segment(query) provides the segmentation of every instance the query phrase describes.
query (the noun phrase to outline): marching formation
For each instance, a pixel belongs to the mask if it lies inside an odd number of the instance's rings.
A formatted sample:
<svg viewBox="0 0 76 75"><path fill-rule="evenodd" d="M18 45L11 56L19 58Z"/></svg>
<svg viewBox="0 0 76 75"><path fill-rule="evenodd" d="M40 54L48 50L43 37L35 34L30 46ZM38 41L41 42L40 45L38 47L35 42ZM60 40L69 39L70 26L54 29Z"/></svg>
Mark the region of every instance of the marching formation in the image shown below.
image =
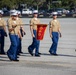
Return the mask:
<svg viewBox="0 0 76 75"><path fill-rule="evenodd" d="M20 12L16 11L11 11L10 16L10 17L7 21L7 22L2 19L2 15L3 13L1 9L0 12L0 54L5 54L4 47L4 41L6 36L7 38L6 25L7 25L9 33L9 38L11 43L8 52L7 50L7 55L10 60L13 61L20 61L17 59L19 54L22 53L22 45L21 40L22 42L22 37L26 34L24 29L23 27L23 23L21 19L19 18ZM29 45L28 50L28 51L31 56L34 56L33 50L34 51L35 49L35 57L40 57L41 53L39 52L40 40L39 40L35 37L37 37L37 24L41 24L39 19L37 18L38 14L38 11L35 10L33 13L33 17L30 21L30 25L29 23L30 27L30 30L32 38L32 40L33 40L31 45ZM57 52L56 54L57 50L58 41L59 37L63 36L61 34L60 25L59 21L57 19L57 12L53 12L53 20L49 22L49 30L50 36L52 40L52 44L49 50L49 52L52 56L53 55L57 56Z"/></svg>

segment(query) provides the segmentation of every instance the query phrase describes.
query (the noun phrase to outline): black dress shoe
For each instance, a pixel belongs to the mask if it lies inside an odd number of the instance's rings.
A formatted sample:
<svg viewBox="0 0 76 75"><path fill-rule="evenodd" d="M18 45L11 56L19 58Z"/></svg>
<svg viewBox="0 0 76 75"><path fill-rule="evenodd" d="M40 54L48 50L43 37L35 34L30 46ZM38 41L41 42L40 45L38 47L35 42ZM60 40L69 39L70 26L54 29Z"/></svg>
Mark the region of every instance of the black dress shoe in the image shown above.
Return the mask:
<svg viewBox="0 0 76 75"><path fill-rule="evenodd" d="M22 53L24 52L20 52L18 53Z"/></svg>
<svg viewBox="0 0 76 75"><path fill-rule="evenodd" d="M8 52L7 51L7 55L11 62L12 61L14 60L9 56Z"/></svg>
<svg viewBox="0 0 76 75"><path fill-rule="evenodd" d="M20 53L19 53L16 55L20 55Z"/></svg>
<svg viewBox="0 0 76 75"><path fill-rule="evenodd" d="M5 52L1 53L0 54L5 55Z"/></svg>
<svg viewBox="0 0 76 75"><path fill-rule="evenodd" d="M41 55L41 53L39 52L37 53Z"/></svg>
<svg viewBox="0 0 76 75"><path fill-rule="evenodd" d="M49 51L49 52L51 55L54 54Z"/></svg>
<svg viewBox="0 0 76 75"><path fill-rule="evenodd" d="M35 53L35 57L40 57L40 55L38 54L36 55Z"/></svg>
<svg viewBox="0 0 76 75"><path fill-rule="evenodd" d="M12 60L18 62L19 60L17 58L16 60Z"/></svg>
<svg viewBox="0 0 76 75"><path fill-rule="evenodd" d="M58 54L51 53L53 54L50 55L58 56Z"/></svg>
<svg viewBox="0 0 76 75"><path fill-rule="evenodd" d="M19 56L16 57L19 58Z"/></svg>
<svg viewBox="0 0 76 75"><path fill-rule="evenodd" d="M28 50L29 53L32 57L33 55L32 51Z"/></svg>

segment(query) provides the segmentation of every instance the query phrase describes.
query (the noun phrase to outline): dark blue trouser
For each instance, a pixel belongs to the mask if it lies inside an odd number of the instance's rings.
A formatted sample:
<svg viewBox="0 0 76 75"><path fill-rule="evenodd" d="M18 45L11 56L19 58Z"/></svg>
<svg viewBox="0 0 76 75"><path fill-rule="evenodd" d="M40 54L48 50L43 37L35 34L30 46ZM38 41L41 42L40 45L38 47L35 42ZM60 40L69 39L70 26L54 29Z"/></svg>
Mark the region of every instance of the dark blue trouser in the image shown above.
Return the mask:
<svg viewBox="0 0 76 75"><path fill-rule="evenodd" d="M35 36L34 38L33 36L33 42L32 43L28 48L32 53L34 49L36 49L35 52L36 56L39 52L39 49L40 41L36 39L36 33L37 35L36 30L33 30L33 32Z"/></svg>
<svg viewBox="0 0 76 75"><path fill-rule="evenodd" d="M56 54L58 42L59 37L58 32L52 32L52 42L53 42L51 46L49 51L54 54Z"/></svg>
<svg viewBox="0 0 76 75"><path fill-rule="evenodd" d="M4 39L5 41L4 30L3 29L0 29L0 53L4 53Z"/></svg>
<svg viewBox="0 0 76 75"><path fill-rule="evenodd" d="M20 54L18 53L22 52L22 41L20 37L19 40L18 51L17 53Z"/></svg>
<svg viewBox="0 0 76 75"><path fill-rule="evenodd" d="M11 43L11 45L8 51L7 52L8 56L13 60L17 60L17 52L19 41L18 35L13 35L9 34L10 39Z"/></svg>

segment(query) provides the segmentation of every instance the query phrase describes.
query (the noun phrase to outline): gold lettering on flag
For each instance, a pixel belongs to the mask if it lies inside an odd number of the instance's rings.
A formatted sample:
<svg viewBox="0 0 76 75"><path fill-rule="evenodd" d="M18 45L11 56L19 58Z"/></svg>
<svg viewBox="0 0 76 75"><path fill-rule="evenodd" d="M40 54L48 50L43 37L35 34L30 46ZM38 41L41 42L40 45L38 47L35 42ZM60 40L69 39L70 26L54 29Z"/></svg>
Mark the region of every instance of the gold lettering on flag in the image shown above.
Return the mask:
<svg viewBox="0 0 76 75"><path fill-rule="evenodd" d="M45 32L47 25L48 24L37 24L37 40L43 40L43 39Z"/></svg>

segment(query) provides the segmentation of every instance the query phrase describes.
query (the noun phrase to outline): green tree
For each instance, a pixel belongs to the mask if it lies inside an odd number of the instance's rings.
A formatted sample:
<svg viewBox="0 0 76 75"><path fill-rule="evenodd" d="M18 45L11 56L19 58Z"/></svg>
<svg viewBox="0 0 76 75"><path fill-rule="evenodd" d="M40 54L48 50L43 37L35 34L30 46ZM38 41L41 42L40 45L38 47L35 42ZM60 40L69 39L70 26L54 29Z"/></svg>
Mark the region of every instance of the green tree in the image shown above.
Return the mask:
<svg viewBox="0 0 76 75"><path fill-rule="evenodd" d="M39 7L40 6L44 4L42 3L46 1L45 0L33 0L33 6L34 4L37 8L38 11Z"/></svg>
<svg viewBox="0 0 76 75"><path fill-rule="evenodd" d="M22 4L27 4L28 8L30 6L36 6L38 10L41 6L45 7L46 6L49 10L51 6L52 7L55 7L53 6L58 7L62 7L67 8L65 7L71 8L76 7L76 0L0 0L0 8L4 7L5 6L11 8L16 8L19 4L24 3ZM52 1L61 1L61 3L59 3L53 4Z"/></svg>

